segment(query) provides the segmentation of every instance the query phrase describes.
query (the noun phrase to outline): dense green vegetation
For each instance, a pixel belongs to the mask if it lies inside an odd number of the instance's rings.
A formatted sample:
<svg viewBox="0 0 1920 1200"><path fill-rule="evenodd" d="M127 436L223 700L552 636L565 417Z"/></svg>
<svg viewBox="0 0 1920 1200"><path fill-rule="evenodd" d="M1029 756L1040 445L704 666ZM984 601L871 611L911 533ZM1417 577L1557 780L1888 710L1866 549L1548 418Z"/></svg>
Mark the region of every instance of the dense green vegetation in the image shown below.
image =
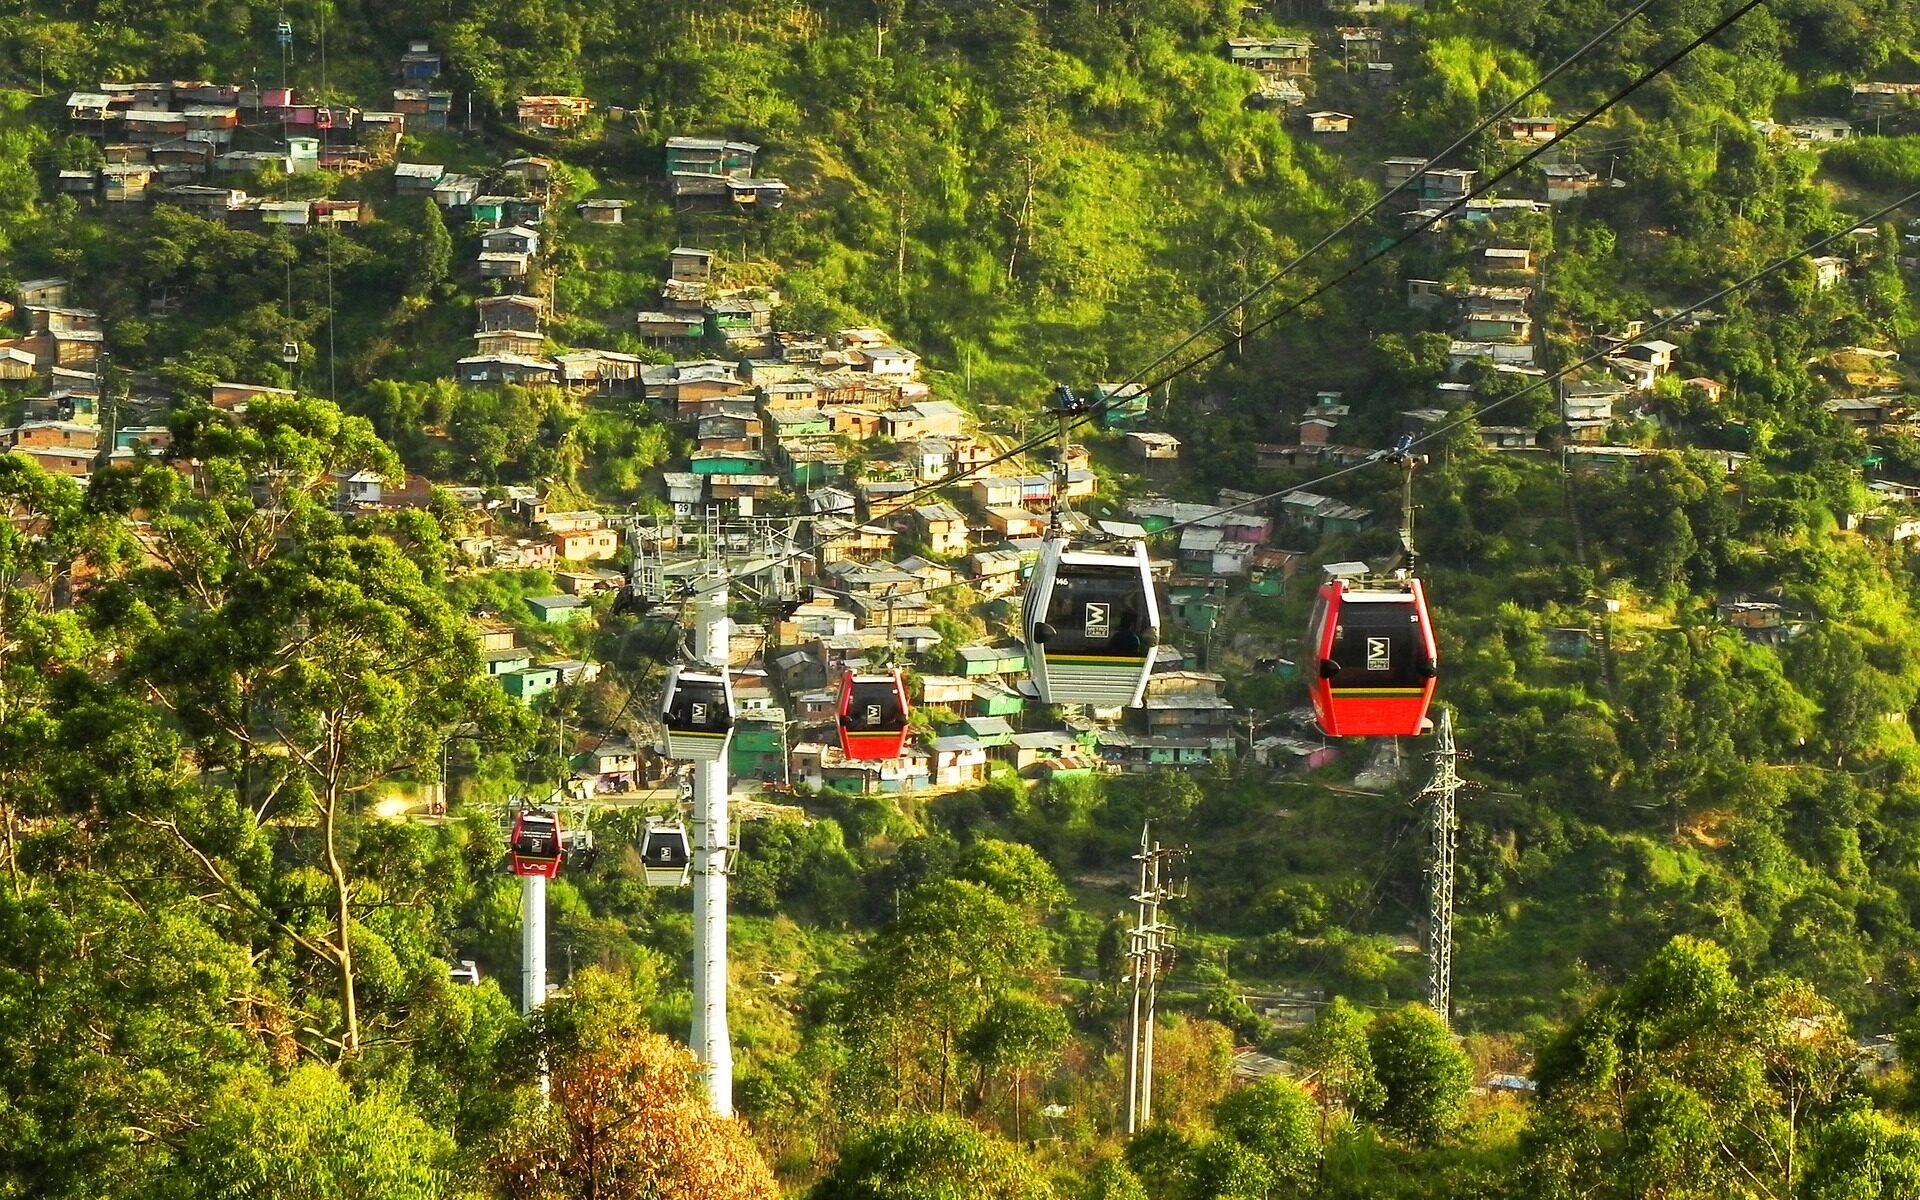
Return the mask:
<svg viewBox="0 0 1920 1200"><path fill-rule="evenodd" d="M1837 283L1801 262L1671 332L1683 364L1608 441L1658 452L1595 472L1481 448L1470 420L1434 444L1418 485L1420 542L1468 769L1458 885L1456 1040L1420 1006L1418 808L1344 786L1358 757L1299 779L1252 770L990 785L934 798L803 796L808 821L748 823L733 894L740 1127L705 1119L690 1063L660 1036L686 1029L691 928L682 897L647 890L632 852L639 813L607 815L599 861L554 883L549 904L570 994L523 1022L498 986L450 987L450 957L515 977L518 897L481 804L544 783L565 758L555 727L485 680L462 617L481 607L524 625L548 575L463 570L459 506L348 520L325 504L331 472L364 469L618 505L658 502L653 473L684 453L689 431L636 404L450 382L472 326L474 231L364 178L256 182L372 198L375 219L352 232L258 233L166 209L115 222L52 192L52 172L94 153L59 127L61 90L126 77L273 79L278 11L298 29L292 72L304 90L373 106L406 39L431 37L480 126L407 146L480 173L527 149L555 155L565 195L641 196L624 226L547 225L561 308L550 342L640 351L628 327L682 237L722 246L735 281L778 288L785 327L877 321L928 357L936 390L998 423L1029 417L1048 380L1124 377L1373 198L1372 161L1438 148L1571 52L1614 15L1602 4L1444 3L1385 21L1402 83L1376 94L1328 52L1324 15L1195 1L656 5L641 19L606 3L0 3L0 276L66 275L106 320L118 391L135 372L193 398L219 378L297 386L303 399L256 402L237 425L193 403L172 414L179 460L103 470L85 491L0 455L0 805L0 1196L375 1195L961 1197L1895 1197L1920 1188L1912 1076L1859 1071L1858 1036L1920 1046L1920 606L1902 502L1877 502L1865 476L1920 485L1920 444L1906 427L1859 433L1825 410L1835 396L1914 387L1906 367L1835 351L1917 349L1900 220L1837 244ZM1551 366L1586 354L1590 337L1694 300L1920 186L1920 143L1897 112L1879 134L1816 150L1769 138L1753 122L1843 112L1852 80L1915 77L1920 13L1909 0L1770 3L1580 136L1582 160L1622 183L1555 210L1422 235L1269 331L1237 331L1401 231L1382 218L1228 321L1228 350L1155 405L1188 449L1180 495L1302 482L1256 464L1318 390L1345 392L1344 442L1384 446L1447 373L1446 319L1404 303L1404 277L1465 281L1463 255L1492 239L1547 255L1539 307ZM1195 848L1180 965L1163 994L1157 1126L1130 1141L1116 1135L1127 860L1143 822ZM681 131L751 137L795 189L787 208L759 219L673 215L657 192L659 141ZM1279 31L1319 37L1315 102L1358 114L1351 141L1314 143L1247 99L1252 77L1219 55L1226 36ZM1237 597L1201 651L1261 723L1300 702L1298 684L1253 667L1296 650L1305 596ZM617 722L673 642L658 626L602 610L597 630L540 631L540 645L607 659L618 677L562 695L549 710L593 727ZM1715 5L1660 3L1531 106L1563 117L1597 102L1718 18ZM516 95L579 90L629 111L552 142L506 128ZM1469 367L1482 424L1551 426L1555 397ZM385 820L379 801L436 779L449 763L456 804L447 824ZM1751 592L1777 599L1793 636L1750 638L1715 602ZM1389 528L1323 542L1288 531L1311 564L1389 551ZM1233 1084L1237 1044L1287 1058L1313 1079ZM1293 1026L1256 1011L1282 990L1334 996ZM1361 472L1314 488L1386 508L1384 477ZM1476 1093L1482 1076L1532 1069L1534 1099ZM1495 169L1516 152L1488 135L1458 165ZM544 1054L556 1104L534 1100Z"/></svg>

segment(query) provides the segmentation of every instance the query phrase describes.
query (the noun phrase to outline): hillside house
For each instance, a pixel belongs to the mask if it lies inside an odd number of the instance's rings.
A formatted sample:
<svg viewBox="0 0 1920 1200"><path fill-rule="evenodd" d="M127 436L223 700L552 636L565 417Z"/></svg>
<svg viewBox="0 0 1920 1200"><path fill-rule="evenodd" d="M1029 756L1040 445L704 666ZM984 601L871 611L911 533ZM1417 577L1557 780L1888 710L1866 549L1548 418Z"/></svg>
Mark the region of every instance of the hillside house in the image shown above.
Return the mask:
<svg viewBox="0 0 1920 1200"><path fill-rule="evenodd" d="M1338 26L1336 31L1340 44L1344 61L1350 63L1354 61L1365 63L1380 59L1385 45L1385 40L1379 28L1368 26Z"/></svg>
<svg viewBox="0 0 1920 1200"><path fill-rule="evenodd" d="M859 350L849 356L850 364L863 368L873 375L901 379L912 379L917 373L920 360L917 354L899 347L890 345Z"/></svg>
<svg viewBox="0 0 1920 1200"><path fill-rule="evenodd" d="M456 366L457 377L463 383L501 383L558 385L560 381L560 370L557 363L537 358L506 354L472 356L459 360Z"/></svg>
<svg viewBox="0 0 1920 1200"><path fill-rule="evenodd" d="M67 477L83 483L90 479L97 457L97 450L48 446L15 448L7 452L27 458L47 473Z"/></svg>
<svg viewBox="0 0 1920 1200"><path fill-rule="evenodd" d="M1818 117L1804 117L1790 120L1785 127L1790 140L1805 144L1821 144L1842 141L1854 136L1853 124L1846 119Z"/></svg>
<svg viewBox="0 0 1920 1200"><path fill-rule="evenodd" d="M1463 338L1471 341L1521 343L1531 341L1533 320L1526 312L1496 311L1470 312L1464 316L1459 328Z"/></svg>
<svg viewBox="0 0 1920 1200"><path fill-rule="evenodd" d="M1657 339L1635 342L1621 350L1618 357L1647 365L1659 376L1672 368L1679 347L1673 343Z"/></svg>
<svg viewBox="0 0 1920 1200"><path fill-rule="evenodd" d="M222 411L237 414L244 413L249 402L255 399L292 399L295 393L290 389L259 385L225 382L215 382L209 389L209 406Z"/></svg>
<svg viewBox="0 0 1920 1200"><path fill-rule="evenodd" d="M1598 185L1599 179L1590 169L1576 163L1545 164L1541 169L1544 180L1546 200L1551 203L1559 203L1579 198Z"/></svg>
<svg viewBox="0 0 1920 1200"><path fill-rule="evenodd" d="M1868 115L1878 115L1896 111L1920 102L1920 83L1902 82L1859 82L1851 85L1850 94L1856 112Z"/></svg>
<svg viewBox="0 0 1920 1200"><path fill-rule="evenodd" d="M1349 114L1328 110L1323 110L1307 114L1307 121L1309 132L1314 135L1345 135L1350 132L1353 116Z"/></svg>
<svg viewBox="0 0 1920 1200"><path fill-rule="evenodd" d="M677 517L691 516L705 498L705 477L691 472L665 472L662 476L668 502Z"/></svg>
<svg viewBox="0 0 1920 1200"><path fill-rule="evenodd" d="M689 458L689 470L696 474L709 477L728 475L768 475L768 461L765 455L756 451L695 451Z"/></svg>
<svg viewBox="0 0 1920 1200"><path fill-rule="evenodd" d="M614 557L620 549L620 537L616 531L602 528L559 533L554 534L552 540L558 558L569 562L600 560Z"/></svg>
<svg viewBox="0 0 1920 1200"><path fill-rule="evenodd" d="M902 441L926 437L957 436L963 433L966 417L964 411L947 401L923 401L882 415L882 431L886 436Z"/></svg>
<svg viewBox="0 0 1920 1200"><path fill-rule="evenodd" d="M549 625L570 624L593 614L584 597L569 594L533 597L528 597L526 602L539 623Z"/></svg>
<svg viewBox="0 0 1920 1200"><path fill-rule="evenodd" d="M1549 142L1558 136L1560 127L1557 118L1541 116L1511 117L1504 122L1503 135L1507 140L1523 142Z"/></svg>
<svg viewBox="0 0 1920 1200"><path fill-rule="evenodd" d="M625 212L632 202L622 199L596 198L582 201L576 205L576 212L582 220L588 223L607 225L623 224Z"/></svg>
<svg viewBox="0 0 1920 1200"><path fill-rule="evenodd" d="M670 280L705 284L711 280L713 254L706 250L682 246L673 248L669 253L668 274Z"/></svg>
<svg viewBox="0 0 1920 1200"><path fill-rule="evenodd" d="M442 68L442 59L439 53L431 49L429 41L409 41L407 50L400 58L399 73L402 80L410 83L423 84L439 76Z"/></svg>
<svg viewBox="0 0 1920 1200"><path fill-rule="evenodd" d="M707 325L705 315L697 312L661 311L639 311L636 320L637 335L651 345L664 346L676 343L691 343L704 337Z"/></svg>
<svg viewBox="0 0 1920 1200"><path fill-rule="evenodd" d="M1252 70L1264 78L1276 80L1282 79L1303 80L1310 77L1313 42L1303 38L1247 38L1228 38L1227 53L1229 61Z"/></svg>
<svg viewBox="0 0 1920 1200"><path fill-rule="evenodd" d="M1531 249L1523 247L1494 247L1485 247L1476 257L1477 264L1488 273L1530 273L1533 269L1533 257Z"/></svg>
<svg viewBox="0 0 1920 1200"><path fill-rule="evenodd" d="M441 164L427 164L400 162L395 165L393 173L396 190L400 195L431 195L446 174L446 167Z"/></svg>
<svg viewBox="0 0 1920 1200"><path fill-rule="evenodd" d="M1139 731L1153 737L1196 738L1208 739L1229 736L1233 714L1232 705L1221 694L1225 681L1222 675L1190 670L1174 670L1155 673L1149 677L1137 719Z"/></svg>
<svg viewBox="0 0 1920 1200"><path fill-rule="evenodd" d="M562 383L572 392L594 392L603 396L632 396L640 393L640 374L647 361L636 356L605 350L572 351L558 356Z"/></svg>
<svg viewBox="0 0 1920 1200"><path fill-rule="evenodd" d="M974 682L959 676L925 675L918 678L921 691L917 703L922 707L944 711L957 716L963 715L973 702Z"/></svg>
<svg viewBox="0 0 1920 1200"><path fill-rule="evenodd" d="M1879 431L1886 424L1888 415L1886 404L1878 400L1862 397L1848 397L1826 400L1822 407L1843 423L1855 429L1870 433Z"/></svg>
<svg viewBox="0 0 1920 1200"><path fill-rule="evenodd" d="M917 492L920 485L913 480L867 480L856 485L869 520L880 520L899 511L911 502L911 494Z"/></svg>
<svg viewBox="0 0 1920 1200"><path fill-rule="evenodd" d="M1012 594L1022 587L1022 570L1025 558L1017 548L997 548L989 550L977 551L967 557L965 566L975 589L989 599Z"/></svg>
<svg viewBox="0 0 1920 1200"><path fill-rule="evenodd" d="M701 450L712 451L759 451L762 443L762 423L759 417L717 413L700 418L696 425L696 440Z"/></svg>
<svg viewBox="0 0 1920 1200"><path fill-rule="evenodd" d="M540 235L538 231L524 226L510 226L491 230L481 235L480 242L483 251L517 253L525 255L537 255L540 247Z"/></svg>
<svg viewBox="0 0 1920 1200"><path fill-rule="evenodd" d="M507 694L524 703L528 703L556 689L560 683L560 673L557 668L545 665L536 665L501 674L497 678Z"/></svg>
<svg viewBox="0 0 1920 1200"><path fill-rule="evenodd" d="M960 659L960 674L970 679L993 675L1022 675L1029 669L1025 649L1018 646L994 647L976 645L959 647L957 653Z"/></svg>
<svg viewBox="0 0 1920 1200"><path fill-rule="evenodd" d="M942 502L915 506L912 510L915 527L924 538L929 550L934 554L945 557L966 554L969 543L969 529L967 519L952 505Z"/></svg>
<svg viewBox="0 0 1920 1200"><path fill-rule="evenodd" d="M546 307L546 301L540 297L520 295L482 296L475 301L479 329L484 332L507 331L538 332Z"/></svg>
<svg viewBox="0 0 1920 1200"><path fill-rule="evenodd" d="M958 787L973 786L985 781L987 774L987 750L978 739L964 734L954 734L935 739L932 745L933 759L931 782L935 787Z"/></svg>
<svg viewBox="0 0 1920 1200"><path fill-rule="evenodd" d="M578 127L593 110L593 101L585 97L554 95L530 95L519 97L515 106L519 127L523 132L551 134L568 132Z"/></svg>
<svg viewBox="0 0 1920 1200"><path fill-rule="evenodd" d="M474 333L474 357L506 355L526 357L538 357L545 351L546 340L543 334L519 330L482 330Z"/></svg>
<svg viewBox="0 0 1920 1200"><path fill-rule="evenodd" d="M984 514L987 528L1004 540L1011 540L1040 537L1046 532L1047 518L1019 507L994 507L986 510Z"/></svg>
<svg viewBox="0 0 1920 1200"><path fill-rule="evenodd" d="M770 334L772 326L772 306L767 300L744 298L708 301L705 307L708 331L729 340L762 338Z"/></svg>
<svg viewBox="0 0 1920 1200"><path fill-rule="evenodd" d="M1837 285L1848 273L1849 263L1844 259L1833 256L1820 256L1808 260L1809 265L1814 271L1816 287L1822 291Z"/></svg>
<svg viewBox="0 0 1920 1200"><path fill-rule="evenodd" d="M709 138L679 136L669 138L666 143L666 170L669 175L694 175L744 179L752 175L760 146L749 143Z"/></svg>

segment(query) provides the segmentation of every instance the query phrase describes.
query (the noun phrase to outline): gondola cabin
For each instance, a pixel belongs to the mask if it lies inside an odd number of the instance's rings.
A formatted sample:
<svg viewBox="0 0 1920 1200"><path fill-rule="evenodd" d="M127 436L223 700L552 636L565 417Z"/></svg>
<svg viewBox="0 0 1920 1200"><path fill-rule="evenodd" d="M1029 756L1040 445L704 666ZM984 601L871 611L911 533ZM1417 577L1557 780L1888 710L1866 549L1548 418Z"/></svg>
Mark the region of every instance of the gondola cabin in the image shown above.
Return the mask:
<svg viewBox="0 0 1920 1200"><path fill-rule="evenodd" d="M1418 580L1360 581L1332 578L1319 589L1307 640L1319 668L1311 676L1312 700L1319 728L1329 736L1417 736L1428 727L1427 715L1436 689L1437 651L1422 587Z"/></svg>
<svg viewBox="0 0 1920 1200"><path fill-rule="evenodd" d="M677 887L687 885L690 875L690 851L687 831L683 825L676 823L671 825L659 824L649 825L644 834L641 850L645 882L649 887Z"/></svg>
<svg viewBox="0 0 1920 1200"><path fill-rule="evenodd" d="M558 875L564 856L561 825L557 814L544 809L522 809L516 816L509 844L511 871L518 876L537 876L550 879Z"/></svg>
<svg viewBox="0 0 1920 1200"><path fill-rule="evenodd" d="M734 703L730 677L724 669L700 671L677 666L669 675L662 701L661 718L665 731L665 752L670 759L698 762L717 762L726 754L734 725Z"/></svg>
<svg viewBox="0 0 1920 1200"><path fill-rule="evenodd" d="M897 758L904 752L911 711L902 674L898 669L883 673L859 674L849 671L843 675L839 701L839 728L841 749L848 759L866 761L883 761Z"/></svg>
<svg viewBox="0 0 1920 1200"><path fill-rule="evenodd" d="M1161 622L1146 547L1137 541L1123 554L1070 551L1065 538L1048 538L1030 579L1023 607L1023 623L1031 676L1043 703L1138 707L1152 666Z"/></svg>

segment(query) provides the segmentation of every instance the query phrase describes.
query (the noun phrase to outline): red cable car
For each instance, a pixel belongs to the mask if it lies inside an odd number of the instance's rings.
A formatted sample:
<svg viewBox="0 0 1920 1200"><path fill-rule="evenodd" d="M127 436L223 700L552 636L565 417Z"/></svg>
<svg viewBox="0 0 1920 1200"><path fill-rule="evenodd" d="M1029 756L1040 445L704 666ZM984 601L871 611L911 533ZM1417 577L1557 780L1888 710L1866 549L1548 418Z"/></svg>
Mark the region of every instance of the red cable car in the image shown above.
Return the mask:
<svg viewBox="0 0 1920 1200"><path fill-rule="evenodd" d="M1353 580L1336 578L1322 585L1312 614L1307 643L1313 656L1312 701L1319 727L1328 736L1417 736L1430 726L1427 716L1436 689L1437 651L1422 587L1418 580Z"/></svg>
<svg viewBox="0 0 1920 1200"><path fill-rule="evenodd" d="M551 879L557 876L564 858L564 846L558 814L545 809L533 808L517 813L509 844L511 871L516 876L538 876Z"/></svg>
<svg viewBox="0 0 1920 1200"><path fill-rule="evenodd" d="M881 674L856 674L850 670L844 674L840 691L839 726L841 748L848 759L866 761L882 761L898 758L905 749L911 709L901 671L895 669Z"/></svg>

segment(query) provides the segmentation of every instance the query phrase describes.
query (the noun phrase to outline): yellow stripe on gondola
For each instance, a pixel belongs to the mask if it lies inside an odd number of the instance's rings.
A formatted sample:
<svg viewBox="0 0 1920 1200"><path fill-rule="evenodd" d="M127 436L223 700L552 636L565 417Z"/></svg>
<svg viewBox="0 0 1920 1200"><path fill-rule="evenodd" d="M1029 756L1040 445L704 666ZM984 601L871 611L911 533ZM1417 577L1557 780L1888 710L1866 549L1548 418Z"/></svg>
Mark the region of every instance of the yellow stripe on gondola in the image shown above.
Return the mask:
<svg viewBox="0 0 1920 1200"><path fill-rule="evenodd" d="M717 733L711 732L669 730L669 735L675 738L695 738L720 740L730 735L730 730Z"/></svg>
<svg viewBox="0 0 1920 1200"><path fill-rule="evenodd" d="M847 740L855 742L864 741L896 740L903 736L904 731L867 731L859 732L847 731L844 735Z"/></svg>
<svg viewBox="0 0 1920 1200"><path fill-rule="evenodd" d="M1131 657L1080 655L1065 655L1046 653L1043 657L1048 664L1086 664L1138 666L1146 663L1147 659L1143 657Z"/></svg>
<svg viewBox="0 0 1920 1200"><path fill-rule="evenodd" d="M1333 695L1339 698L1385 698L1416 697L1424 695L1425 691L1423 686L1413 688L1331 688Z"/></svg>

